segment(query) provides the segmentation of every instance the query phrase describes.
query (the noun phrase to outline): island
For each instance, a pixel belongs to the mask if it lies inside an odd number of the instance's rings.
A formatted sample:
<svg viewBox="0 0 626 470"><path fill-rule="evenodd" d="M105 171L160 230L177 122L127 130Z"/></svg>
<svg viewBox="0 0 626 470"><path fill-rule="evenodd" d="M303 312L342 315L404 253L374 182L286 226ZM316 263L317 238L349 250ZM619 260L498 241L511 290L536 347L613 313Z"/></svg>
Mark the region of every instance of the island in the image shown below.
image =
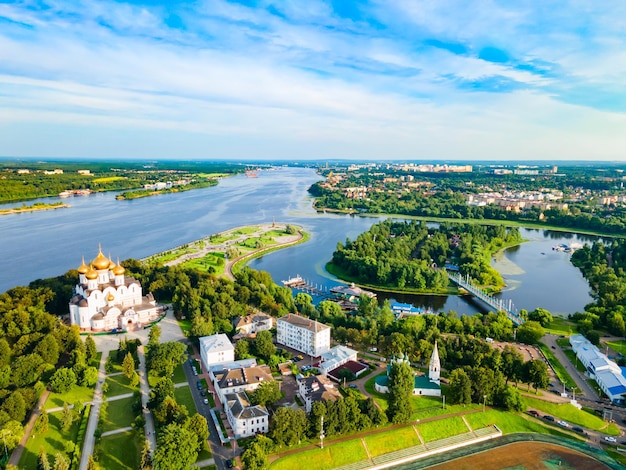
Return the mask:
<svg viewBox="0 0 626 470"><path fill-rule="evenodd" d="M0 209L0 215L19 214L17 213L31 212L45 210L51 210L70 207L69 205L61 202L55 203L36 203L29 206L25 205L18 207L6 209Z"/></svg>

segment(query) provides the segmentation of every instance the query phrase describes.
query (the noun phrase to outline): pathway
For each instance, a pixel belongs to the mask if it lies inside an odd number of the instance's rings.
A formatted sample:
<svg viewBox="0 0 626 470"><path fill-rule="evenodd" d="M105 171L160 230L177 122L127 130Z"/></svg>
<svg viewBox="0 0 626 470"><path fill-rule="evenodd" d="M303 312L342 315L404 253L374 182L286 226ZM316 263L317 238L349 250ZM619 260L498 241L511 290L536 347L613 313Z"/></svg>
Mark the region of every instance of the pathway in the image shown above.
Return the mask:
<svg viewBox="0 0 626 470"><path fill-rule="evenodd" d="M39 416L43 406L49 396L50 392L46 389L40 397L36 408L32 412L28 422L25 427L24 434L17 447L13 451L7 464L11 464L17 467L25 449L26 443L30 435L36 421Z"/></svg>
<svg viewBox="0 0 626 470"><path fill-rule="evenodd" d="M149 442L151 453L153 453L156 448L156 439L154 421L152 414L149 411L147 407L150 394L145 359L144 347L142 344L137 351L139 359L139 369L141 396L143 413L145 420L145 428L146 438Z"/></svg>
<svg viewBox="0 0 626 470"><path fill-rule="evenodd" d="M95 442L95 438L94 434L98 424L100 408L103 396L102 387L106 378L105 365L107 354L103 353L101 357L98 372L98 379L95 390L85 435L85 440L83 446L79 467L80 470L86 470L88 462L88 457L93 454Z"/></svg>

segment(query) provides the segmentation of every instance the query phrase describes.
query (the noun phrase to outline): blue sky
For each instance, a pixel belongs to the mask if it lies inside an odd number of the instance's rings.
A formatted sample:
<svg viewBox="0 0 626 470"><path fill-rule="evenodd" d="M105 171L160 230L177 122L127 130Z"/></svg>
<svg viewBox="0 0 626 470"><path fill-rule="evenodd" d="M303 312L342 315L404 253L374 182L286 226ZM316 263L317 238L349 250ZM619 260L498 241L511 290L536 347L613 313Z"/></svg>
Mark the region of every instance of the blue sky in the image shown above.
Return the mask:
<svg viewBox="0 0 626 470"><path fill-rule="evenodd" d="M252 0L157 1L129 2L76 0L0 1L0 155L24 157L149 158L214 159L264 158L298 160L312 158L490 160L626 160L626 3L622 0L590 1L482 0L296 0L274 1Z"/></svg>

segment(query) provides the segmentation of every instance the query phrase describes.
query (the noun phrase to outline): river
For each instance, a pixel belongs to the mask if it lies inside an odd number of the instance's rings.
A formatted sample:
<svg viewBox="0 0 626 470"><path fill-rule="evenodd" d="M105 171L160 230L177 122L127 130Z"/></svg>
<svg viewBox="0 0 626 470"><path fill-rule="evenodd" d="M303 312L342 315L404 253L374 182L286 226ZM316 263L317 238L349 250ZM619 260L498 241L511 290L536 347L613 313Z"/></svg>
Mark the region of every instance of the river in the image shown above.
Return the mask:
<svg viewBox="0 0 626 470"><path fill-rule="evenodd" d="M318 213L311 208L312 199L307 192L308 187L320 178L312 168L282 167L277 169L260 171L255 179L243 175L222 179L218 186L127 201L117 201L113 192L64 199L48 198L30 202L67 202L71 208L0 216L0 292L36 279L56 276L80 265L82 255L88 261L94 258L101 243L103 252L115 259L140 258L237 226L277 221L302 225L312 236L307 243L269 254L250 262L251 268L269 271L276 283L298 273L312 283L329 287L340 283L323 269L339 242L355 238L381 218L377 218ZM539 306L559 315L581 311L591 300L586 283L576 268L569 263L568 254L551 250L553 245L562 243L583 242L589 238L571 234L523 229L522 236L530 241L508 250L493 265L503 273L508 286L501 296L513 300L516 307L531 310ZM484 308L466 297L447 296L395 296L399 299L437 310L454 310L460 314L472 314ZM0 208L16 206L7 204Z"/></svg>

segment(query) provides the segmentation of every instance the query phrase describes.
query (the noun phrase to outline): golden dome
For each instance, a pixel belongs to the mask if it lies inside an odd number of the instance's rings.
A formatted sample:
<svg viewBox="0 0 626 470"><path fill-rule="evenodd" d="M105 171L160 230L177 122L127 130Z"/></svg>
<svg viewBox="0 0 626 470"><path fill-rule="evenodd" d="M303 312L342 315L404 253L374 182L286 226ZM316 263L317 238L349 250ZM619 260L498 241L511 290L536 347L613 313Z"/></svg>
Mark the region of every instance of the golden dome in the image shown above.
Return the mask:
<svg viewBox="0 0 626 470"><path fill-rule="evenodd" d="M114 295L110 292L109 293L106 298L106 299L108 302L112 302L114 299L115 301L115 299Z"/></svg>
<svg viewBox="0 0 626 470"><path fill-rule="evenodd" d="M96 270L104 270L108 268L110 263L109 259L106 258L102 253L101 248L96 258L92 261L92 264Z"/></svg>
<svg viewBox="0 0 626 470"><path fill-rule="evenodd" d="M79 274L85 274L88 270L89 269L87 265L85 264L84 260L84 256L83 256L81 265L77 268Z"/></svg>
<svg viewBox="0 0 626 470"><path fill-rule="evenodd" d="M123 275L125 272L125 268L120 264L118 259L118 263L112 271L115 276Z"/></svg>
<svg viewBox="0 0 626 470"><path fill-rule="evenodd" d="M97 279L98 275L98 273L94 270L92 266L90 265L87 272L86 271L85 275L88 280L93 280Z"/></svg>
<svg viewBox="0 0 626 470"><path fill-rule="evenodd" d="M110 253L108 259L109 260L109 264L108 269L112 271L113 270L115 269L117 265L116 264L112 259Z"/></svg>

